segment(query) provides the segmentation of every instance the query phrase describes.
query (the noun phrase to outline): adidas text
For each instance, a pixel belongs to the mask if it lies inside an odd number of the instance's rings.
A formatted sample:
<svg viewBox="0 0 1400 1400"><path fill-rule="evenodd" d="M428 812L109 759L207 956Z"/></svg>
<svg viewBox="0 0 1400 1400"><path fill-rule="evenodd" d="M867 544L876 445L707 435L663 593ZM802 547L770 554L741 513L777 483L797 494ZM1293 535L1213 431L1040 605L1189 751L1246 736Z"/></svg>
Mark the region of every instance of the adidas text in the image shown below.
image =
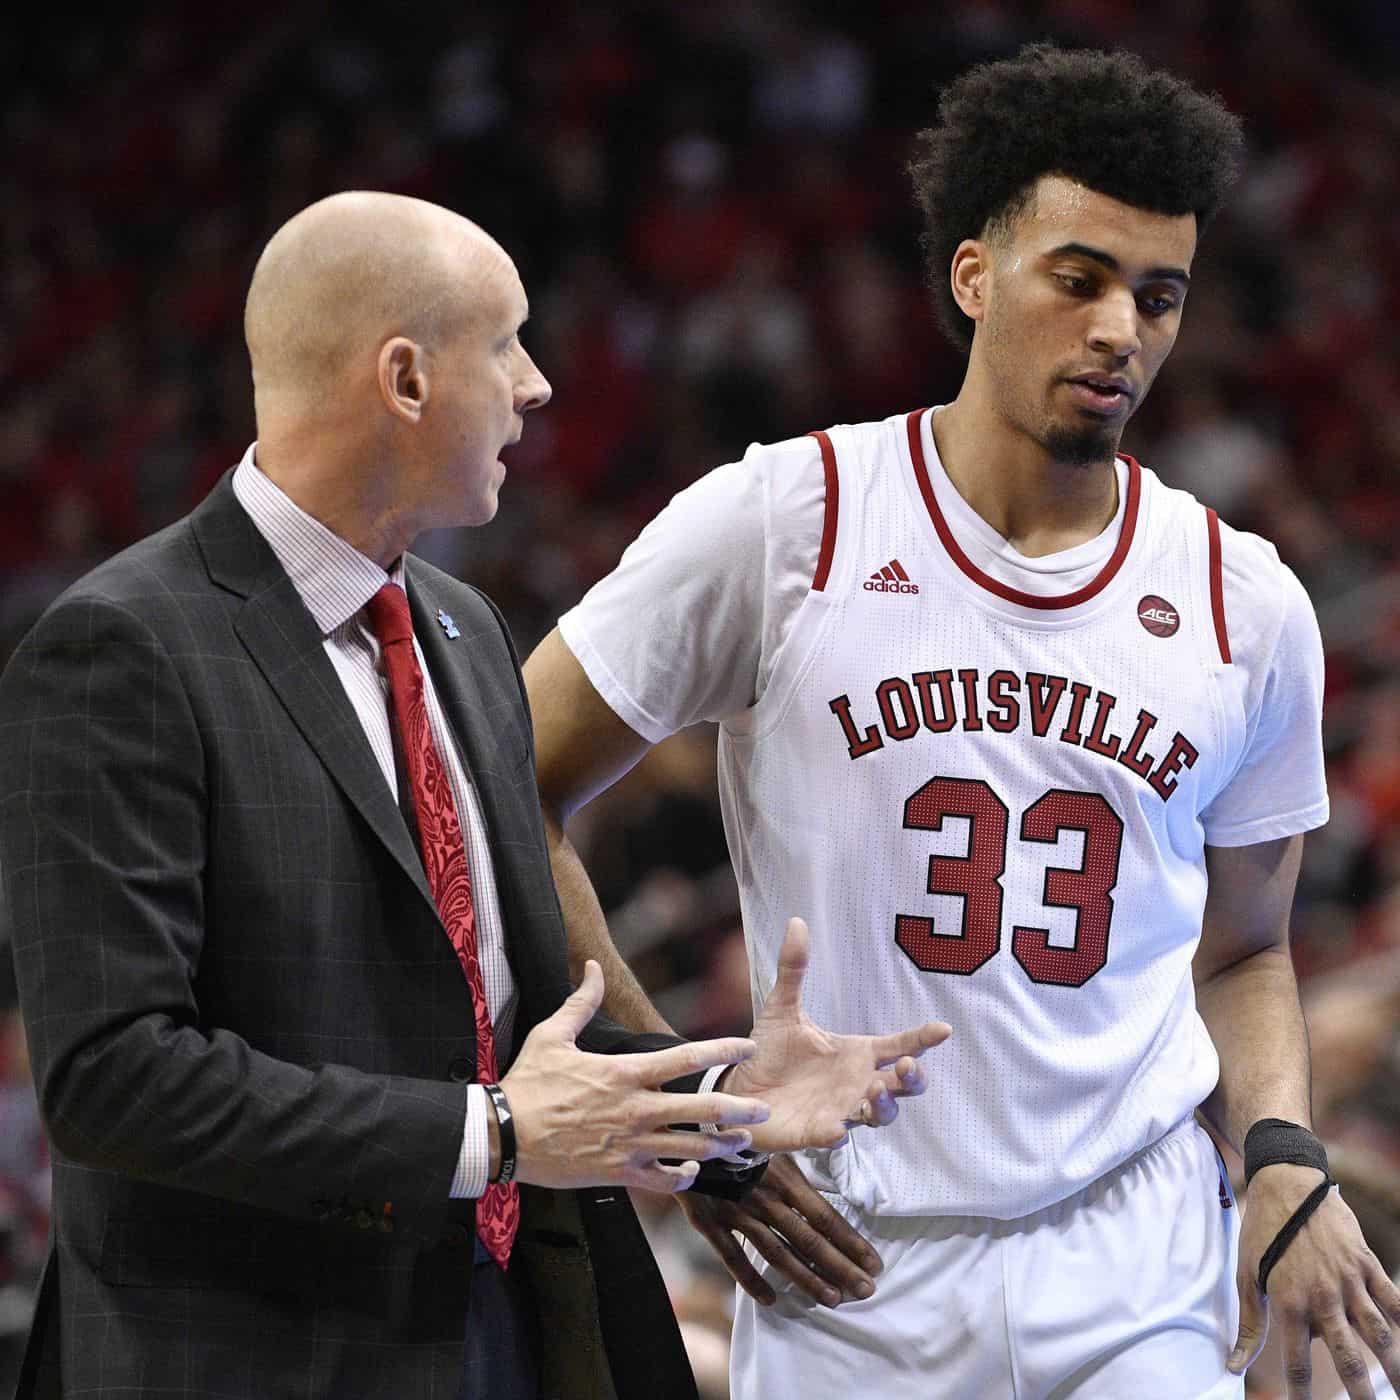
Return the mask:
<svg viewBox="0 0 1400 1400"><path fill-rule="evenodd" d="M871 591L892 592L908 594L919 594L919 585L909 582L890 581L880 578L873 578L865 580L863 587L867 590Z"/></svg>

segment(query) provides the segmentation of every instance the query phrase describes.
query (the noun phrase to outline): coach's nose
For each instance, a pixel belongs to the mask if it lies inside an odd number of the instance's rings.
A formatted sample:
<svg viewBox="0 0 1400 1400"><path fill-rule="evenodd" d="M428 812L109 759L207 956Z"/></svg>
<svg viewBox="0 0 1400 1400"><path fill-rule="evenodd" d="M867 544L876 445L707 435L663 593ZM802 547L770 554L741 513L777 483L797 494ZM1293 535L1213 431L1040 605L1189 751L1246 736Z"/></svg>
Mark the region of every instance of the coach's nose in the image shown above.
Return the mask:
<svg viewBox="0 0 1400 1400"><path fill-rule="evenodd" d="M518 413L522 414L547 404L552 396L552 387L540 371L528 353L522 348L520 352L523 359L522 373L516 384L515 406Z"/></svg>

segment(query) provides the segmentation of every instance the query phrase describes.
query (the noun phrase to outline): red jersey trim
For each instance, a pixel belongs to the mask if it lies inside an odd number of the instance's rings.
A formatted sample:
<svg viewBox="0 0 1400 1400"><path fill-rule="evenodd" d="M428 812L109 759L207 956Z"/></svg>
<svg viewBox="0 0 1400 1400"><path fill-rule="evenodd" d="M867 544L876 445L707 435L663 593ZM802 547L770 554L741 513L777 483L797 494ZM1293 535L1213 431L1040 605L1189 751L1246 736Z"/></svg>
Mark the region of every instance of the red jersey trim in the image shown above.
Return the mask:
<svg viewBox="0 0 1400 1400"><path fill-rule="evenodd" d="M1113 580L1127 556L1135 534L1141 495L1141 469L1135 459L1125 454L1119 454L1128 466L1128 490L1120 536L1112 554L1098 574L1086 585L1068 594L1053 596L1031 594L1014 588L989 575L976 566L961 549L940 508L930 480L923 451L920 424L925 408L908 414L906 422L910 453L918 485L936 532L950 558L967 577L986 590L1009 602L1036 610L1056 610L1077 606L1095 597Z"/></svg>
<svg viewBox="0 0 1400 1400"><path fill-rule="evenodd" d="M839 509L839 484L834 447L826 431L818 430L808 434L817 440L820 448L825 478L825 496L823 529L818 561L812 587L814 591L824 591L828 578L834 553Z"/></svg>
<svg viewBox="0 0 1400 1400"><path fill-rule="evenodd" d="M1224 602L1221 547L1218 514L1208 506L1205 511L1207 523L1211 606L1216 636L1221 659L1224 664L1232 664Z"/></svg>

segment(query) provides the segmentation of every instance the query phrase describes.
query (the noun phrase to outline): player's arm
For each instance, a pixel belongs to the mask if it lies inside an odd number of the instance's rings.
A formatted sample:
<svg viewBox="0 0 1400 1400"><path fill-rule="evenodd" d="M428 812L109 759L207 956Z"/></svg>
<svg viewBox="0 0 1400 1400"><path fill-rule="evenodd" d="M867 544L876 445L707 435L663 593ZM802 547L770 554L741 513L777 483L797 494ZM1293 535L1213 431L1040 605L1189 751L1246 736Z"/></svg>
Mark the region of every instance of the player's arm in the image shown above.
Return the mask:
<svg viewBox="0 0 1400 1400"><path fill-rule="evenodd" d="M538 783L551 865L567 932L570 976L578 984L588 959L599 962L607 989L602 1010L615 1022L640 1031L672 1033L614 946L599 901L578 853L564 832L564 823L575 810L618 780L640 760L650 745L614 712L598 693L556 628L540 643L523 668L534 724Z"/></svg>
<svg viewBox="0 0 1400 1400"><path fill-rule="evenodd" d="M1238 847L1207 847L1208 893L1201 940L1193 967L1198 1008L1218 1051L1221 1077L1202 1111L1230 1142L1240 1148L1251 1125L1267 1117L1311 1127L1309 1047L1290 956L1288 927L1304 838L1300 835ZM1392 1383L1400 1386L1400 1350L1393 1341L1393 1327L1400 1322L1400 1295L1366 1245L1352 1212L1334 1191L1328 1195L1271 1270L1267 1299L1256 1288L1260 1261L1284 1225L1321 1182L1316 1168L1279 1163L1259 1168L1250 1184L1239 1253L1240 1332L1229 1366L1242 1373L1263 1343L1270 1317L1284 1329L1285 1372L1290 1400L1310 1395L1310 1341L1313 1334L1325 1339L1350 1396L1371 1397L1366 1348L1376 1353Z"/></svg>
<svg viewBox="0 0 1400 1400"><path fill-rule="evenodd" d="M1261 1117L1274 1117L1311 1127L1310 1072L1307 1038L1289 947L1289 922L1303 844L1302 835L1240 847L1206 847L1208 889L1202 935L1193 966L1198 1009L1217 1049L1221 1063L1220 1080L1201 1110L1232 1146L1242 1148L1245 1133Z"/></svg>
<svg viewBox="0 0 1400 1400"><path fill-rule="evenodd" d="M670 1030L616 950L587 872L562 828L571 813L628 771L650 747L603 700L556 628L540 644L523 668L535 729L538 780L551 862L566 925L571 972L576 978L590 957L601 964L608 992L605 1009L618 1023L644 1030ZM691 1223L720 1255L736 1281L761 1303L771 1304L777 1296L746 1257L733 1235L738 1230L776 1270L821 1303L834 1307L844 1297L870 1297L882 1263L875 1251L811 1187L791 1159L775 1155L762 1181L738 1203L711 1196L687 1195L679 1200Z"/></svg>

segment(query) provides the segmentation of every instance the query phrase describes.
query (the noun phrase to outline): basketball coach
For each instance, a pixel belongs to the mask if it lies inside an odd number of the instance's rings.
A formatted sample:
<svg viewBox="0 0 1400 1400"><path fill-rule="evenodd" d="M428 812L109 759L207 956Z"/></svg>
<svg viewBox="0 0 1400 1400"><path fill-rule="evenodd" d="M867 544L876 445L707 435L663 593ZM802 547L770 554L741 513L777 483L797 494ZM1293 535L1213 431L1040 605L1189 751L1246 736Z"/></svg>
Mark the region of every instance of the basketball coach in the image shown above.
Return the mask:
<svg viewBox="0 0 1400 1400"><path fill-rule="evenodd" d="M37 1088L54 1151L54 1236L18 1394L180 1400L406 1400L681 1397L695 1393L666 1295L621 1185L738 1192L758 1170L735 1154L839 1141L851 1124L883 1125L924 1081L914 1057L948 1032L936 1024L888 1037L825 1036L800 1015L805 945L798 937L752 1039L691 1044L629 1033L595 1014L605 990L596 962L573 992L535 788L531 729L516 658L498 611L485 597L406 553L421 529L490 521L505 471L498 457L550 390L519 340L528 305L511 259L480 229L444 209L394 195L339 194L303 210L274 235L257 264L246 307L259 440L190 516L110 560L61 596L21 644L0 681L0 872ZM701 1071L728 1062L727 1093L699 1092Z"/></svg>

